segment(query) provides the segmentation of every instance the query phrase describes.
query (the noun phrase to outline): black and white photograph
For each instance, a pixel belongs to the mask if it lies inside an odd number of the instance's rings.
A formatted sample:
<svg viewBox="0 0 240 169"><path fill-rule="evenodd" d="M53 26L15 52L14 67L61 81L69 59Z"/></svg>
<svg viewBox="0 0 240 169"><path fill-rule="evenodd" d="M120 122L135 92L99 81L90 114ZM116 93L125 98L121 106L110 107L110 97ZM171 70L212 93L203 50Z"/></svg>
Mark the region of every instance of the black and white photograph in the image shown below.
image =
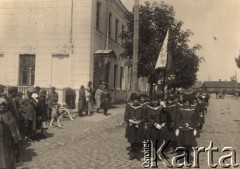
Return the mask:
<svg viewBox="0 0 240 169"><path fill-rule="evenodd" d="M202 169L221 168L240 169L240 44L240 0L0 0L0 169L132 169L155 168L163 169L174 168L198 168Z"/></svg>

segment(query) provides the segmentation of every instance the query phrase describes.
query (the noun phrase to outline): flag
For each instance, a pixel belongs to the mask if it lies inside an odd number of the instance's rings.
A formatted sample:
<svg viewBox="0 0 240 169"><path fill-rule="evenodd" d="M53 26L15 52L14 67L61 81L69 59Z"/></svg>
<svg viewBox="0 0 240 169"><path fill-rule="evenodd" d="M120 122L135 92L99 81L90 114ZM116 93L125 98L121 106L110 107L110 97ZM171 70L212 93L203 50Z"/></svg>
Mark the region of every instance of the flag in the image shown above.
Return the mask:
<svg viewBox="0 0 240 169"><path fill-rule="evenodd" d="M159 54L158 59L156 64L155 69L161 68L165 68L167 63L167 59L168 55L167 57L168 51L167 53L168 49L167 50L168 46L168 38L169 30L168 30L165 38L163 42L163 44Z"/></svg>

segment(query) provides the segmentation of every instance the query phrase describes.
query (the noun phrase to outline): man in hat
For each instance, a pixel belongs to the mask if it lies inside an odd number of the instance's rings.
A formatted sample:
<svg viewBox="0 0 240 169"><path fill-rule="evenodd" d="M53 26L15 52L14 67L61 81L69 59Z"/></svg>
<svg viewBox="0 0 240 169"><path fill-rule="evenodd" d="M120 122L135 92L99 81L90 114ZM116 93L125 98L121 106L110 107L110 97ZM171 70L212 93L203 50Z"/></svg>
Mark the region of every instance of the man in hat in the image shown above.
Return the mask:
<svg viewBox="0 0 240 169"><path fill-rule="evenodd" d="M48 106L46 100L47 91L45 90L41 90L38 101L38 111L41 122L41 134L42 138L46 138L46 132L48 128L48 111L47 113Z"/></svg>
<svg viewBox="0 0 240 169"><path fill-rule="evenodd" d="M36 107L37 105L32 97L34 90L28 90L27 93L27 97L25 97L22 104L23 104L24 110L23 116L24 118L24 128L25 140L31 142L33 138L33 133L32 133L34 126L36 111Z"/></svg>
<svg viewBox="0 0 240 169"><path fill-rule="evenodd" d="M41 90L42 89L38 86L37 85L34 89L35 93L37 93L39 95Z"/></svg>
<svg viewBox="0 0 240 169"><path fill-rule="evenodd" d="M139 103L139 98L137 94L135 93L134 92L131 96L132 101L132 105L127 105L124 117L124 119L127 124L125 136L130 144L131 144L131 150L129 158L129 160L132 160L136 158L137 160L141 160L141 146L143 139L143 133L144 127L143 129L144 120L144 116L143 114L142 107Z"/></svg>

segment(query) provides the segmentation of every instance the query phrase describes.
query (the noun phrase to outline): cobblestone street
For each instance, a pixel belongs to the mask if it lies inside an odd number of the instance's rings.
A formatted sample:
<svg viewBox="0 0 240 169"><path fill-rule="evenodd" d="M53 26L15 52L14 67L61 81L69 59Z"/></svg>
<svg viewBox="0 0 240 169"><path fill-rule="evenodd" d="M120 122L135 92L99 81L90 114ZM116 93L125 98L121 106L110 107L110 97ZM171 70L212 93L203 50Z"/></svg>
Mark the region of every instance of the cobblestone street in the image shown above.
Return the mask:
<svg viewBox="0 0 240 169"><path fill-rule="evenodd" d="M110 115L106 117L101 114L95 114L90 117L86 117L78 118L73 121L63 121L64 129L52 128L48 130L50 137L45 140L35 142L29 147L28 147L24 157L25 162L18 169L24 168L35 169L83 169L108 168L112 169L116 168L121 169L135 168L137 169L142 168L142 163L136 160L130 161L129 162L126 147L129 145L124 137L125 131L125 127L123 120L124 105L121 105L116 108L109 110ZM203 132L198 140L198 145L206 148L209 146L209 142L212 141L214 146L219 148L219 152L214 152L214 163L218 163L218 157L224 155L221 149L225 146L231 146L236 150L238 163L240 158L240 148L239 144L240 140L240 127L239 104L240 101L232 97L227 97L224 99L216 99L212 94L212 96L206 117L206 123L203 129ZM209 168L207 165L207 153L202 153L200 156L200 168L204 169ZM162 165L164 164L159 163L159 168L167 168Z"/></svg>

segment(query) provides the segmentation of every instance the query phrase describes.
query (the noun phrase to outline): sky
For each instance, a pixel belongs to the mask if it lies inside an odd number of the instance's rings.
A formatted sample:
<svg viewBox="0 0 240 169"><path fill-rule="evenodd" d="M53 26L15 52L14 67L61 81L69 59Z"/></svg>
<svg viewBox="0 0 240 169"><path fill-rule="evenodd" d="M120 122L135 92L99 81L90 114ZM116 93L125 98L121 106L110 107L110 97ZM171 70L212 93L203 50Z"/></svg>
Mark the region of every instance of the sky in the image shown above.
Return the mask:
<svg viewBox="0 0 240 169"><path fill-rule="evenodd" d="M183 30L190 29L194 34L190 39L189 45L191 46L198 43L202 46L202 50L197 53L200 56L204 57L205 62L201 63L200 66L197 78L201 81L205 81L209 80L214 81L218 81L220 78L223 82L225 80L229 81L231 76L234 76L236 71L239 83L240 79L240 69L236 66L235 62L235 58L240 54L240 0L163 0L168 4L173 6L175 10L176 14L175 18L184 22ZM126 7L131 11L132 11L134 0L121 0ZM161 0L149 0L150 3L157 2L161 2ZM139 0L140 4L144 4L145 0Z"/></svg>

